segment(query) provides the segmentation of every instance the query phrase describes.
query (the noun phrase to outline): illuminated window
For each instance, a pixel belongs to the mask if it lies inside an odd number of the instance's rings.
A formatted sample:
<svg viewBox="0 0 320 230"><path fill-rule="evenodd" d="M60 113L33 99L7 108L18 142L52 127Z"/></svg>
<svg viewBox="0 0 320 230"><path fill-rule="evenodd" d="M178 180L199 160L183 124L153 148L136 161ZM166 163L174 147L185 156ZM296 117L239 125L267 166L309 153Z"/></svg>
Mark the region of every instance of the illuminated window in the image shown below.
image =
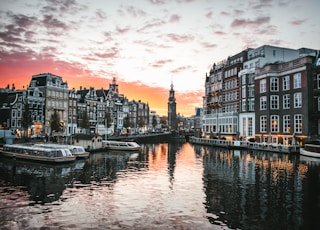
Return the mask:
<svg viewBox="0 0 320 230"><path fill-rule="evenodd" d="M284 115L283 118L283 132L286 133L290 133L290 115Z"/></svg>
<svg viewBox="0 0 320 230"><path fill-rule="evenodd" d="M302 116L301 114L297 114L295 115L294 116L294 132L297 133L302 133Z"/></svg>
<svg viewBox="0 0 320 230"><path fill-rule="evenodd" d="M271 118L271 125L270 123L271 127L271 132L279 132L279 116L277 115L271 115L270 120Z"/></svg>

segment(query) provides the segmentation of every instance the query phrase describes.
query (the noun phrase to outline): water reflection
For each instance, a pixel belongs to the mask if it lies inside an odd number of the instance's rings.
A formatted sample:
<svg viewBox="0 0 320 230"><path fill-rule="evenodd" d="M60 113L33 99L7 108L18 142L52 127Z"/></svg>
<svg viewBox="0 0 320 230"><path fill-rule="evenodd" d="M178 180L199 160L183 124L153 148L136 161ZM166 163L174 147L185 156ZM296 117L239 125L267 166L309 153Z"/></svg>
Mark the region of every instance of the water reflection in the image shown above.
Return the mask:
<svg viewBox="0 0 320 230"><path fill-rule="evenodd" d="M4 159L1 158L0 164L1 180L1 185L13 187L19 187L23 190L28 192L28 196L31 204L36 203L45 203L52 202L58 200L62 193L65 188L65 181L71 171L81 170L84 166L84 162L80 161L74 164L62 165L53 166L36 163L24 162L12 160Z"/></svg>
<svg viewBox="0 0 320 230"><path fill-rule="evenodd" d="M0 225L8 229L14 227L27 228L126 229L225 229L229 228L246 229L307 229L320 227L318 215L320 211L320 163L290 155L247 151L242 151L196 146L186 143L172 142L174 143L150 144L142 145L143 151L139 153L108 152L91 154L89 159L69 165L57 166L47 166L0 159Z"/></svg>
<svg viewBox="0 0 320 230"><path fill-rule="evenodd" d="M319 167L314 167L318 174L310 172L310 167L307 163L299 161L299 156L248 151L232 151L224 149L214 148L200 148L195 151L203 153L204 175L204 185L207 198L206 205L207 211L213 215L209 219L211 223L226 223L230 228L253 229L291 229L308 228L312 226L320 226L318 218L316 218L314 213L320 213L319 197L320 193L319 186ZM308 194L307 199L313 200L314 204L305 206L306 194ZM304 188L306 183L312 183L309 189ZM313 210L313 215L311 215L309 210Z"/></svg>

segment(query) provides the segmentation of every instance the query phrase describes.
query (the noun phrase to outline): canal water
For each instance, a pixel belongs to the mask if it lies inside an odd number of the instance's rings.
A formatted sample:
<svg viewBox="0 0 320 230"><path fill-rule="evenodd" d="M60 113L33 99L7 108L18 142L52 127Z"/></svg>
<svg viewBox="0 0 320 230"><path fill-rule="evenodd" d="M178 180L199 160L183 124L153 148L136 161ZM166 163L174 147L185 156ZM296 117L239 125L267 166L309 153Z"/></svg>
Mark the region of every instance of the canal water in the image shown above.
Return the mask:
<svg viewBox="0 0 320 230"><path fill-rule="evenodd" d="M0 158L0 229L320 229L320 163L300 156L262 152L231 150L174 142L175 143L145 144L141 153L119 153L115 152L93 153L89 159L80 161L70 165L52 166L30 163L26 163Z"/></svg>

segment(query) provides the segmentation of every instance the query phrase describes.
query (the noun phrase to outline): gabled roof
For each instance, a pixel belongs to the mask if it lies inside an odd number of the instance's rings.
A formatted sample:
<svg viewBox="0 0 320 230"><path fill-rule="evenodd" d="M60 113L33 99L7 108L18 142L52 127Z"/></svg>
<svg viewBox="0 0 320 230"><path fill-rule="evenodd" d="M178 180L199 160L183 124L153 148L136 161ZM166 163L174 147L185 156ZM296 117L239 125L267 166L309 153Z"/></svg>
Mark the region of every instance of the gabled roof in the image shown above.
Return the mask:
<svg viewBox="0 0 320 230"><path fill-rule="evenodd" d="M106 97L108 94L109 90L99 89L100 90L96 90L96 94L99 98L100 97L106 98Z"/></svg>
<svg viewBox="0 0 320 230"><path fill-rule="evenodd" d="M84 103L84 101L85 97L89 90L90 89L82 89L84 90L79 90L76 92L78 100L78 102L83 103Z"/></svg>

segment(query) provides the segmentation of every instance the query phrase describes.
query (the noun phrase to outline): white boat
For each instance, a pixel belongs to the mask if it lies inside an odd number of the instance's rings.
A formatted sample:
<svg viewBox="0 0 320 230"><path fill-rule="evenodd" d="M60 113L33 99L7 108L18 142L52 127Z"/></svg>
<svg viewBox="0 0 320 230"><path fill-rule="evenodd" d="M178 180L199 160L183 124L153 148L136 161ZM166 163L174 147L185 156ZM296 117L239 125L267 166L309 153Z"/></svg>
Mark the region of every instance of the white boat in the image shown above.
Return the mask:
<svg viewBox="0 0 320 230"><path fill-rule="evenodd" d="M16 144L9 145L11 144L5 144L1 150L0 151L0 156L3 156L12 158L20 160L25 160L36 161L46 163L67 163L74 162L76 158L76 157L72 155L70 151L67 149L60 148L52 149L34 146L30 145Z"/></svg>
<svg viewBox="0 0 320 230"><path fill-rule="evenodd" d="M300 154L305 156L314 157L320 158L320 145L318 144L306 144L305 143L304 148L300 148Z"/></svg>
<svg viewBox="0 0 320 230"><path fill-rule="evenodd" d="M82 146L72 145L57 144L53 144L49 143L51 144L36 144L33 146L37 146L45 148L64 148L69 149L72 155L76 156L76 158L85 158L89 157L89 152L85 151L85 150Z"/></svg>
<svg viewBox="0 0 320 230"><path fill-rule="evenodd" d="M102 141L103 145L104 148L108 150L126 151L139 151L141 150L141 146L137 143L132 141L131 142L119 141L103 140L105 141Z"/></svg>

